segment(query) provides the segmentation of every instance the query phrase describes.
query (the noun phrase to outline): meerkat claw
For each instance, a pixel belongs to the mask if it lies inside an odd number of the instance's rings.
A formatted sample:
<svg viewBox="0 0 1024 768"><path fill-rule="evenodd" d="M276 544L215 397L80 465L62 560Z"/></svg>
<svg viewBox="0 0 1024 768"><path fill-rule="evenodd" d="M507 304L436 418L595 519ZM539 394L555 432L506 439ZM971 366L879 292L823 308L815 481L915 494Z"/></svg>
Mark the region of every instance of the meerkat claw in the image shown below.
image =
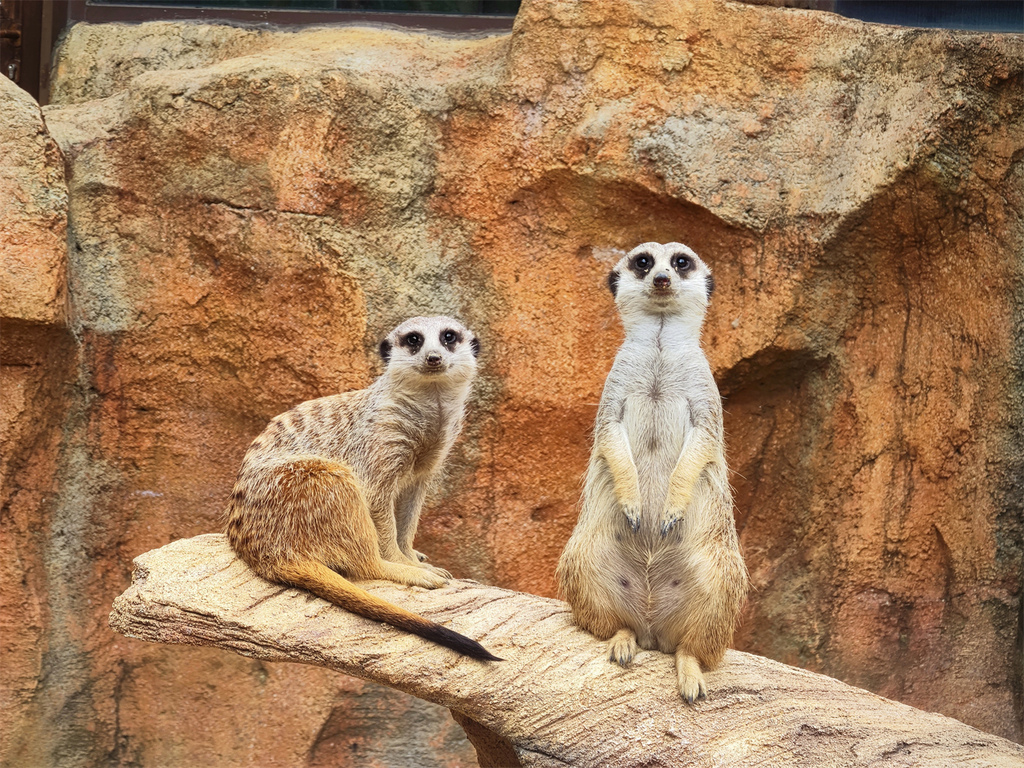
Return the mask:
<svg viewBox="0 0 1024 768"><path fill-rule="evenodd" d="M692 688L682 691L681 694L683 700L692 705L701 700L706 699L706 693L705 688L701 687L696 689Z"/></svg>
<svg viewBox="0 0 1024 768"><path fill-rule="evenodd" d="M641 517L640 510L638 507L631 504L623 504L622 510L631 528L634 533L638 532L641 524Z"/></svg>
<svg viewBox="0 0 1024 768"><path fill-rule="evenodd" d="M447 580L439 575L434 573L421 571L421 578L409 580L412 586L419 586L428 589L436 589L447 585Z"/></svg>
<svg viewBox="0 0 1024 768"><path fill-rule="evenodd" d="M453 578L452 574L448 570L424 563L422 562L421 567L429 572L446 580L446 581Z"/></svg>
<svg viewBox="0 0 1024 768"><path fill-rule="evenodd" d="M609 640L609 660L625 668L630 665L639 649L636 640L635 634L631 630L624 629L619 631Z"/></svg>
<svg viewBox="0 0 1024 768"><path fill-rule="evenodd" d="M677 668L678 686L682 699L692 706L697 700L707 697L707 686L696 658L686 655L677 655Z"/></svg>
<svg viewBox="0 0 1024 768"><path fill-rule="evenodd" d="M670 512L663 515L660 530L661 536L664 537L674 529L679 522L683 519L683 515L678 512Z"/></svg>

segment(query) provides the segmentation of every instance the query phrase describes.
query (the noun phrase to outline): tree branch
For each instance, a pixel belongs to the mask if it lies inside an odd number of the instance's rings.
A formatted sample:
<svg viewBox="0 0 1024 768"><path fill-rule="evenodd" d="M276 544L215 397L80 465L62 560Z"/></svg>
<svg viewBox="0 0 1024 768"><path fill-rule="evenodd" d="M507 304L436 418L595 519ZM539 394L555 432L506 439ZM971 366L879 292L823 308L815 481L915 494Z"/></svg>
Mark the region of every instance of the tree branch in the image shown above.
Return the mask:
<svg viewBox="0 0 1024 768"><path fill-rule="evenodd" d="M745 653L730 651L720 669L707 675L711 697L695 706L684 705L676 689L673 658L657 652L641 652L629 670L608 662L604 645L574 626L565 603L460 580L434 592L373 581L371 591L478 640L506 661L487 663L471 660L411 635L346 612L310 594L262 581L235 557L224 536L213 534L175 542L136 558L133 585L114 601L110 625L126 636L154 642L215 646L265 660L314 664L387 685L450 708L477 749L481 766L569 766L802 765L1021 765L1024 748L941 715L923 712L829 678Z"/></svg>

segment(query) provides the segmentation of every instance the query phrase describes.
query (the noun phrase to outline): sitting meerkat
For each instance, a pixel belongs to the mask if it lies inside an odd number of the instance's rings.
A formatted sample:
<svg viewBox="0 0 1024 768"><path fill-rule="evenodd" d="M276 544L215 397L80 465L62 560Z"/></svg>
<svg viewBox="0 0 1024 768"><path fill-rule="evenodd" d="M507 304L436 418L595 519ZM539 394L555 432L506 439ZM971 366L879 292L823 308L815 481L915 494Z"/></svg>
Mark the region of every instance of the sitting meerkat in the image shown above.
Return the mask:
<svg viewBox="0 0 1024 768"><path fill-rule="evenodd" d="M627 334L605 383L596 421L593 448L584 486L578 522L560 559L556 577L577 624L601 639L609 639L610 659L626 667L640 648L675 654L679 693L690 704L708 692L701 670L712 670L724 655L747 589L747 575L738 544L724 452L721 398L700 345L700 333L713 286L710 270L690 248L678 243L642 243L619 262L608 279Z"/></svg>
<svg viewBox="0 0 1024 768"><path fill-rule="evenodd" d="M415 634L477 659L499 660L477 642L366 592L348 581L381 579L430 589L444 585L451 574L427 563L412 546L425 496L461 429L465 404L476 370L479 340L457 321L447 317L415 317L400 324L379 346L387 370L368 388L307 401L274 418L246 451L227 510L227 536L236 553L256 573L267 580L305 589L349 611Z"/></svg>

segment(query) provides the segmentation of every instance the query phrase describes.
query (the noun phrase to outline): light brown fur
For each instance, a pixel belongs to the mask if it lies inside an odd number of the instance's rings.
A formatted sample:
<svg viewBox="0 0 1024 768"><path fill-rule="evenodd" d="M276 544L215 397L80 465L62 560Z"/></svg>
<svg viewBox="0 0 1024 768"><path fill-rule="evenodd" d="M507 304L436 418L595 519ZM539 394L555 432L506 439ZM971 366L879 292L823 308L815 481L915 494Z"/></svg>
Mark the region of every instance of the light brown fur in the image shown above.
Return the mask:
<svg viewBox="0 0 1024 768"><path fill-rule="evenodd" d="M698 338L713 284L708 268L690 249L680 244L644 243L622 259L609 279L627 335L606 381L595 426L595 442L586 479L579 520L558 564L557 576L561 591L572 607L575 622L599 638L609 640L609 658L626 667L641 648L675 654L678 688L689 703L707 694L702 671L715 668L728 646L747 587L747 578L738 545L724 453L721 400Z"/></svg>
<svg viewBox="0 0 1024 768"><path fill-rule="evenodd" d="M443 586L451 574L425 562L412 545L425 496L460 431L465 404L475 372L479 344L473 334L449 317L407 319L382 342L381 352L388 364L384 374L367 389L307 401L274 418L245 454L228 507L227 536L238 555L262 578L305 589L350 611L410 631L477 658L495 658L475 642L356 587L350 580L384 580L432 589Z"/></svg>

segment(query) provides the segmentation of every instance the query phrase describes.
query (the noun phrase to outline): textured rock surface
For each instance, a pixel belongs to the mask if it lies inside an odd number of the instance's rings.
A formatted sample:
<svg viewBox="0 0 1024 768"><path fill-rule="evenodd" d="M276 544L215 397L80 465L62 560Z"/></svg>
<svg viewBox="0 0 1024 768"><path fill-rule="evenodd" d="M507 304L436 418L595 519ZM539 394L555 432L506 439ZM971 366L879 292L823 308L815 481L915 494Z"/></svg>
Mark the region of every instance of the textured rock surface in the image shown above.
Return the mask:
<svg viewBox="0 0 1024 768"><path fill-rule="evenodd" d="M49 325L60 325L66 323L66 265L67 192L64 182L63 160L55 143L46 131L39 106L29 95L5 78L0 84L0 136L4 137L0 159L0 254L0 318Z"/></svg>
<svg viewBox="0 0 1024 768"><path fill-rule="evenodd" d="M551 596L554 565L570 530L601 384L621 336L603 279L618 252L646 239L682 239L711 263L719 284L706 328L706 347L722 386L742 543L755 585L736 646L829 675L1016 740L1021 740L1021 548L1024 411L1022 396L1024 42L1018 37L879 28L820 13L709 0L554 2L527 0L512 33L473 41L353 27L287 33L194 25L75 28L64 43L46 125L68 159L70 332L48 319L58 352L4 330L4 360L35 360L31 409L3 411L8 435L29 435L4 479L3 525L19 530L4 598L3 627L30 624L16 669L2 665L18 691L3 738L14 765L253 764L341 761L348 722L368 722L372 711L421 705L323 670L272 666L216 652L147 646L116 637L105 624L110 602L127 585L132 557L177 538L221 529L221 509L245 446L271 416L304 399L366 384L378 370L372 348L387 329L408 314L446 312L463 318L485 341L479 387L447 481L422 521L419 547L459 576ZM367 751L391 738L378 726L362 730ZM453 726L435 719L441 761Z"/></svg>
<svg viewBox="0 0 1024 768"><path fill-rule="evenodd" d="M451 708L475 736L480 765L590 768L655 766L893 766L938 765L1019 766L1024 759L1024 748L939 715L921 712L831 679L748 654L730 650L719 669L708 675L710 698L691 707L680 700L671 655L642 651L628 670L609 662L604 648L572 624L569 607L560 601L457 581L440 590L424 591L377 582L381 595L481 639L505 660L483 664L340 610L322 600L259 580L234 554L223 535L208 535L180 541L138 557L132 587L114 601L110 625L123 634L157 642L212 645L261 659L295 661L323 666L392 685Z"/></svg>
<svg viewBox="0 0 1024 768"><path fill-rule="evenodd" d="M12 752L12 744L46 718L38 693L47 671L48 642L55 625L50 610L67 607L47 604L48 562L59 556L51 536L51 509L59 484L59 448L68 397L64 388L74 376L71 340L67 325L66 267L67 195L62 154L46 131L38 104L6 78L0 76L0 361L0 626L0 713L0 761Z"/></svg>

